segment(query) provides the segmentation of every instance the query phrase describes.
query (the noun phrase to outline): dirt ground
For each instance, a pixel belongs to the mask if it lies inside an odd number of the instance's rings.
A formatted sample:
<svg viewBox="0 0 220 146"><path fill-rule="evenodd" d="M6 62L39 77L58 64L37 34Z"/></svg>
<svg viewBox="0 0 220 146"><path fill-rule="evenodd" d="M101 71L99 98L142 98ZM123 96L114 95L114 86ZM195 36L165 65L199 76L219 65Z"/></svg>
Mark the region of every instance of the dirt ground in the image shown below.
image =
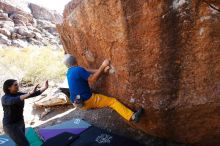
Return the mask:
<svg viewBox="0 0 220 146"><path fill-rule="evenodd" d="M147 145L148 146L185 146L185 145L172 142L151 136L144 133L133 128L125 121L114 111L110 109L104 108L106 109L91 110L87 111L83 111L79 109L75 109L72 105L67 105L59 106L48 108L35 108L33 107L34 103L39 97L34 97L36 98L28 99L25 102L24 115L26 126L27 127L33 127L38 131L39 128L47 126L52 125L75 118L81 118L98 127L106 129L111 132L137 140ZM0 123L0 133L4 135L4 132L2 128L2 123ZM3 112L1 107L0 109L0 119L4 118L3 117ZM43 116L42 118L42 113L47 114Z"/></svg>

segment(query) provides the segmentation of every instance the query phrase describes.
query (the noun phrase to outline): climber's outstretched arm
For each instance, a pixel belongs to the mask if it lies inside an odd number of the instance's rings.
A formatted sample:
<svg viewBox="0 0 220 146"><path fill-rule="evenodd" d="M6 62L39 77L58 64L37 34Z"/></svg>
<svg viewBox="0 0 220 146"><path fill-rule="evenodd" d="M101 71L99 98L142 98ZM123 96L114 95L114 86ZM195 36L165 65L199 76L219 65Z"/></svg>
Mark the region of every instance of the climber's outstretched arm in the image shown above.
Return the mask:
<svg viewBox="0 0 220 146"><path fill-rule="evenodd" d="M91 86L99 79L101 75L105 70L105 68L109 66L110 62L110 61L106 59L99 68L98 70L95 70L97 71L93 70L94 71L96 71L91 75L90 76L88 79L89 85Z"/></svg>
<svg viewBox="0 0 220 146"><path fill-rule="evenodd" d="M93 74L99 70L97 69L86 69L87 71Z"/></svg>

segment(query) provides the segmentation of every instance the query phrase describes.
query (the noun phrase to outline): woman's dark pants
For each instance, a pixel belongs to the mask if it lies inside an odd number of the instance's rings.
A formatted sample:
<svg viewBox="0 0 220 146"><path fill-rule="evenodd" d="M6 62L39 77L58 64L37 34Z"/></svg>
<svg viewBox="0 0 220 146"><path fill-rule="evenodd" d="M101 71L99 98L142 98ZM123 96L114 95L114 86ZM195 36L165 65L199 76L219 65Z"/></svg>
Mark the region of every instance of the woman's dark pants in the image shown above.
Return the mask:
<svg viewBox="0 0 220 146"><path fill-rule="evenodd" d="M10 136L10 137L17 145L18 146L30 146L29 142L28 141L25 136L25 126L24 121L22 121L12 124L4 125L3 127L6 134Z"/></svg>

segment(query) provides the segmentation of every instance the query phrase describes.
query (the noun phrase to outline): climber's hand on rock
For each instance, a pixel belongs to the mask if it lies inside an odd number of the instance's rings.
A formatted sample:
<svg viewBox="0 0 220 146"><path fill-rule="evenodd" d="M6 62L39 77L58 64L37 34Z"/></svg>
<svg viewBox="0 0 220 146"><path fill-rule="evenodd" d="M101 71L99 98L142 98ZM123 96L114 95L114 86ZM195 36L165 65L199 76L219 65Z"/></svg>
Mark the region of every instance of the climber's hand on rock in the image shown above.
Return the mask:
<svg viewBox="0 0 220 146"><path fill-rule="evenodd" d="M104 73L108 73L110 69L110 66L106 66L104 70Z"/></svg>
<svg viewBox="0 0 220 146"><path fill-rule="evenodd" d="M110 65L110 60L106 59L105 59L102 64L102 67L105 68Z"/></svg>

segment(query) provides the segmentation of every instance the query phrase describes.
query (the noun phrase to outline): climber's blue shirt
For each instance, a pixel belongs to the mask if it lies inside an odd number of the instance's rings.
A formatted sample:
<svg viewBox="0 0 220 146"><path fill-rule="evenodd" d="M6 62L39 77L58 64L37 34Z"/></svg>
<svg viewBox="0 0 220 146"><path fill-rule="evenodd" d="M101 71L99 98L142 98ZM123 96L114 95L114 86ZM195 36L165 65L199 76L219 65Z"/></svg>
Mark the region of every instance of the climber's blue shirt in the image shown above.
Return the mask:
<svg viewBox="0 0 220 146"><path fill-rule="evenodd" d="M67 78L70 92L70 96L71 102L74 102L76 96L79 95L80 95L81 99L82 100L84 101L88 99L92 96L92 93L89 86L88 79L91 74L91 73L87 71L83 68L78 66L74 67L72 67L68 69L67 74Z"/></svg>

